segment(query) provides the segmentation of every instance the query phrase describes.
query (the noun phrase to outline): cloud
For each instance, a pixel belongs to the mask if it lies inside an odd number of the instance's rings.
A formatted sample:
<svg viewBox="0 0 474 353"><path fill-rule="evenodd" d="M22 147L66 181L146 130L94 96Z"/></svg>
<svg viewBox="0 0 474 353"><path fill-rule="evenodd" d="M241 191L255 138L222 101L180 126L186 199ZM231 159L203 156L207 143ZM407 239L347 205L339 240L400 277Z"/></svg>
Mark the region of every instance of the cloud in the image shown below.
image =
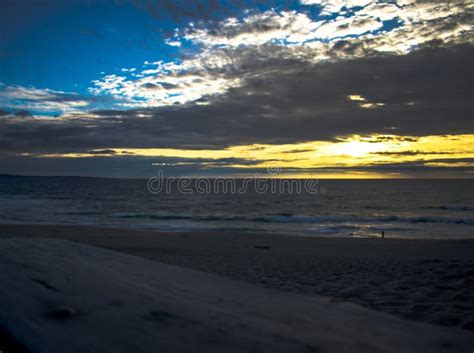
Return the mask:
<svg viewBox="0 0 474 353"><path fill-rule="evenodd" d="M372 46L375 51L407 52L413 49L413 45L420 45L437 38L445 42L470 40L460 36L473 30L472 21L474 5L468 2L454 1L447 3L425 1L421 3L413 1L400 1L391 3L360 0L358 1L320 1L310 3L319 5L323 10L322 15L333 15L329 16L310 17L308 13L296 11L279 11L274 8L261 13L252 13L241 19L232 17L221 21L213 26L205 25L201 26L193 25L175 34L175 40L187 40L207 46L228 46L233 47L265 44L311 46L315 44L330 47L330 43L346 37L359 40ZM409 47L396 48L403 45L396 39L400 34L409 38ZM388 50L383 42L394 42L392 50ZM390 27L385 27L385 21L397 21ZM306 0L305 5L311 4Z"/></svg>
<svg viewBox="0 0 474 353"><path fill-rule="evenodd" d="M171 40L173 39L169 38L165 40L165 43L170 46L179 47L183 46L181 42L176 40Z"/></svg>
<svg viewBox="0 0 474 353"><path fill-rule="evenodd" d="M131 156L98 156L86 158L37 158L29 156L0 156L1 171L7 171L12 174L101 176L106 177L140 177L144 178L157 175L160 170L166 176L241 176L268 175L266 168L254 167L252 161L236 159L229 161L217 161L220 165L215 164L210 166L198 160L191 160L179 158L166 158ZM338 166L340 167L282 168L280 176L304 174L313 176L350 175L386 176L423 177L465 178L467 173L474 173L473 158L469 159L458 159L455 164L450 167L442 166L443 160L439 160L435 164L421 160L409 162L398 162L352 167ZM246 168L235 168L233 164L246 165ZM453 163L452 158L445 162Z"/></svg>
<svg viewBox="0 0 474 353"><path fill-rule="evenodd" d="M120 157L124 164L136 166L133 157L145 164L153 160L116 154L114 148L139 148L220 149L232 146L259 144L290 144L308 141L341 141L342 136L394 133L416 140L417 136L473 133L472 83L468 78L473 76L473 4L459 1L445 2L313 1L305 0L303 9L283 10L276 8L261 12L254 10L213 22L207 21L192 23L174 32L166 41L182 54L174 60L164 61L151 58L140 68L125 68L95 80L90 90L97 100L109 97L114 104L105 109L88 98L65 92L17 86L0 86L0 123L0 154L81 152L96 151L95 160ZM38 114L52 111L60 112L56 119L39 119ZM195 6L189 12L189 17L205 15ZM422 161L405 168L427 167ZM405 151L393 151L392 156L402 155ZM172 11L177 5L166 2ZM175 163L159 160L155 163ZM313 6L323 12L312 11ZM391 168L387 165L374 168Z"/></svg>
<svg viewBox="0 0 474 353"><path fill-rule="evenodd" d="M260 45L273 42L274 43L285 41L301 44L302 40L307 40L310 35L320 25L316 22L313 22L306 14L295 11L286 11L278 12L274 9L262 13L252 14L240 20L233 18L228 18L212 28L197 28L193 26L184 30L183 39L201 44L207 46L224 46L236 47L243 45Z"/></svg>
<svg viewBox="0 0 474 353"><path fill-rule="evenodd" d="M26 87L18 85L8 85L2 84L0 87L0 107L11 110L15 112L26 111L31 111L48 113L52 112L57 113L64 113L78 111L82 111L90 105L90 100L76 94L48 89L38 89L34 87Z"/></svg>
<svg viewBox="0 0 474 353"><path fill-rule="evenodd" d="M392 55L404 55L425 47L441 47L473 42L474 3L459 1L444 3L427 1L420 3L408 0L402 0L392 3L355 0L351 1L305 1L304 5L317 5L323 9L321 14L315 17L301 10L279 10L272 8L263 12L249 11L242 17L229 17L215 23L209 22L192 23L186 27L176 30L172 37L167 38L165 42L174 46L191 45L191 53L173 61L145 62L146 68L129 76L107 75L93 82L90 92L97 95L108 95L126 101L117 104L126 107L153 107L183 104L222 95L230 90L244 86L255 77L265 74L264 66L272 66L275 61L296 61L305 64L318 64ZM383 102L366 102L360 108L372 109L380 107Z"/></svg>
<svg viewBox="0 0 474 353"><path fill-rule="evenodd" d="M18 119L0 119L0 148L6 150L47 151L103 149L121 147L221 148L234 145L262 143L292 143L304 141L331 140L344 135L394 132L401 135L420 136L426 135L472 133L474 128L471 122L473 112L470 77L474 74L471 60L474 55L474 47L465 45L446 48L428 48L405 55L316 64L280 59L267 60L264 64L243 60L244 69L251 74L244 85L227 91L218 97L207 97L205 105L187 104L125 110L96 110L92 113L66 114L59 119L28 122ZM368 102L382 102L386 104L376 109L361 109L356 102L348 99L348 95L358 95ZM242 57L252 54L242 51Z"/></svg>
<svg viewBox="0 0 474 353"><path fill-rule="evenodd" d="M239 78L227 78L223 73L206 69L202 63L205 59L201 57L198 61L189 60L182 63L169 63L159 62L147 65L153 67L142 71L131 80L124 76L108 75L101 80L92 81L96 86L88 90L95 95L108 94L121 101L118 105L129 107L143 107L164 106L198 100L207 95L222 94L231 88L239 85Z"/></svg>
<svg viewBox="0 0 474 353"><path fill-rule="evenodd" d="M382 155L395 156L408 156L427 155L444 155L455 154L455 152L446 152L432 151L426 152L418 150L408 150L404 151L394 151L376 152L372 152L372 154Z"/></svg>
<svg viewBox="0 0 474 353"><path fill-rule="evenodd" d="M116 151L112 149L104 149L102 150L93 150L87 151L88 154L97 155L115 155L116 153Z"/></svg>
<svg viewBox="0 0 474 353"><path fill-rule="evenodd" d="M361 95L353 94L351 96L350 94L347 98L352 101L366 101L366 98L362 97Z"/></svg>
<svg viewBox="0 0 474 353"><path fill-rule="evenodd" d="M365 6L371 2L371 0L300 0L300 3L304 5L319 5L322 9L322 14L340 13L344 7L349 8Z"/></svg>

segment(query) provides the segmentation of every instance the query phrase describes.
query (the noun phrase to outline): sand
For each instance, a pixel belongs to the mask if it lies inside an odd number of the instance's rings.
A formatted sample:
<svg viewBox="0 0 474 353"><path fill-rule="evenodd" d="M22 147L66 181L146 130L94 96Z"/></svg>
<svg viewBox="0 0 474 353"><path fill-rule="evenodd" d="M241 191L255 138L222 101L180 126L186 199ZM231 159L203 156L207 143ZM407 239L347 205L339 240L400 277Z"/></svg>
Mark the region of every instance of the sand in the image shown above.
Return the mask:
<svg viewBox="0 0 474 353"><path fill-rule="evenodd" d="M266 287L308 295L330 296L333 300L348 301L409 319L445 326L474 330L474 240L408 240L404 239L312 238L241 233L237 234L209 233L164 233L148 231L71 226L0 226L0 236L47 236L73 240L171 264L213 273L223 277L244 281Z"/></svg>
<svg viewBox="0 0 474 353"><path fill-rule="evenodd" d="M7 332L31 352L45 353L108 352L307 352L454 352L469 351L474 344L474 338L468 331L412 322L349 303L337 303L315 296L306 296L269 289L200 272L65 240L39 238L0 238L0 268L0 321ZM2 347L7 353L13 351L11 347Z"/></svg>
<svg viewBox="0 0 474 353"><path fill-rule="evenodd" d="M0 350L9 353L2 345L13 334L33 352L63 352L66 344L69 352L83 352L115 351L150 352L149 347L159 347L155 351L171 352L234 351L350 352L471 351L474 341L474 240L429 240L338 238L316 238L244 233L174 233L76 226L0 225L0 269Z"/></svg>

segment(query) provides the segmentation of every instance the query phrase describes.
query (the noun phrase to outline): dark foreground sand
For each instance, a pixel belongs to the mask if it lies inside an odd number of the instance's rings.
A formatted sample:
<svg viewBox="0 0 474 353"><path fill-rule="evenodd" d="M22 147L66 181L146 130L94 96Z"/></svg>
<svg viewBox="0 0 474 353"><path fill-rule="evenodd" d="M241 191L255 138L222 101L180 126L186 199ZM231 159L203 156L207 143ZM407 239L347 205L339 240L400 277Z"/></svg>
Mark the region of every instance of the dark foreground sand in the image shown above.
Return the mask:
<svg viewBox="0 0 474 353"><path fill-rule="evenodd" d="M38 226L2 225L0 229L0 237L47 237L67 239L184 267L200 270L266 287L302 294L330 297L332 301L347 301L412 320L467 330L474 330L474 240L427 240L336 238L310 238L253 234L191 233L162 233L146 231L70 226Z"/></svg>
<svg viewBox="0 0 474 353"><path fill-rule="evenodd" d="M0 269L0 350L7 353L104 353L152 353L293 352L319 353L412 352L470 352L474 344L474 337L469 331L410 321L348 303L335 303L317 296L306 296L260 287L240 281L231 280L210 274L65 240L38 237L34 238L0 238Z"/></svg>

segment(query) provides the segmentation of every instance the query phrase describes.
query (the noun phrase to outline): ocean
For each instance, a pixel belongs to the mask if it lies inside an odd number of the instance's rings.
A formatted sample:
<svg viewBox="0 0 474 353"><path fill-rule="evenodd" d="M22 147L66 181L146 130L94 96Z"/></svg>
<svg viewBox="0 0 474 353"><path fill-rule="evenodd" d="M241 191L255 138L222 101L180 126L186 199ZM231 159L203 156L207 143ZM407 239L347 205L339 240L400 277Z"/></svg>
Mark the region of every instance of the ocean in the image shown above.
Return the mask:
<svg viewBox="0 0 474 353"><path fill-rule="evenodd" d="M147 179L115 179L68 177L34 177L0 176L0 224L76 224L111 227L151 229L166 231L229 231L288 234L319 237L326 236L378 237L384 231L386 237L418 238L474 238L474 180L311 180L309 189L304 180L275 179L271 180L228 180L217 186L209 180L199 179L189 180L186 189L176 183L170 183L169 187L155 187Z"/></svg>

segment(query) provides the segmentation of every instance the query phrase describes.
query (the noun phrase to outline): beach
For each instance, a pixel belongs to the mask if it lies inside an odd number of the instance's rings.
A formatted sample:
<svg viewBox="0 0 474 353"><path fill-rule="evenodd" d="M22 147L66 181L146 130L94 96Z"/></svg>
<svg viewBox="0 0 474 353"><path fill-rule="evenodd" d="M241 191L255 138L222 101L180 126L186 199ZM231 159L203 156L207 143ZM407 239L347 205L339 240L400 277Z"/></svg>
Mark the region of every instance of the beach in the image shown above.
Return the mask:
<svg viewBox="0 0 474 353"><path fill-rule="evenodd" d="M435 0L289 0L267 1L210 0L100 1L5 0L1 1L0 42L0 353L474 353L474 108L473 102L474 0L439 1Z"/></svg>
<svg viewBox="0 0 474 353"><path fill-rule="evenodd" d="M196 232L164 232L79 226L2 225L0 229L1 238L28 238L32 241L44 238L61 239L106 249L146 259L208 273L229 279L296 295L314 298L327 298L330 303L350 303L414 322L426 323L435 327L446 327L470 335L474 329L474 240L424 240L360 238L324 238L242 233Z"/></svg>

